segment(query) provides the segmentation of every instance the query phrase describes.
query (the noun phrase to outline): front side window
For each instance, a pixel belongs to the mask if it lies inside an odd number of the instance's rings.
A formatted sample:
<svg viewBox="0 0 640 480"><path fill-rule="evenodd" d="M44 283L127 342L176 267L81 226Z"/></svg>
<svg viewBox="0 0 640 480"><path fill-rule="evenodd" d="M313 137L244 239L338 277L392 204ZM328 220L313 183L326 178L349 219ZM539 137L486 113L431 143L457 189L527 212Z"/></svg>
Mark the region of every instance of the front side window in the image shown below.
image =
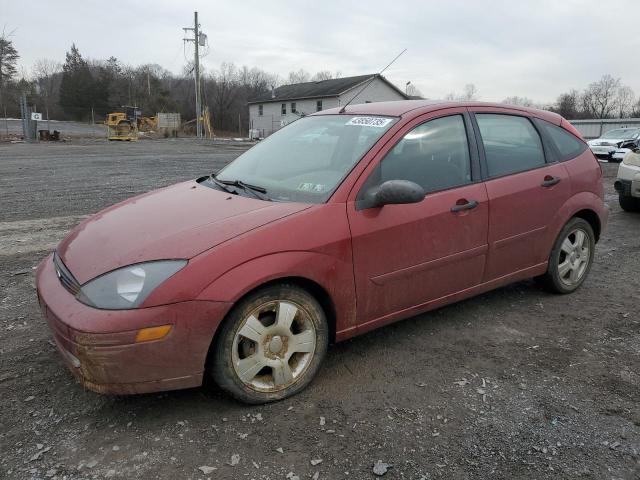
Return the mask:
<svg viewBox="0 0 640 480"><path fill-rule="evenodd" d="M394 117L341 115L320 115L300 118L279 130L244 153L222 170L216 177L222 181L240 180L248 184L263 187L272 200L281 201L295 201L309 203L322 203L327 201L333 192L362 157L382 136L398 120Z"/></svg>
<svg viewBox="0 0 640 480"><path fill-rule="evenodd" d="M263 115L263 105L258 105L258 115L261 116Z"/></svg>
<svg viewBox="0 0 640 480"><path fill-rule="evenodd" d="M286 107L286 103L282 103L284 104L281 104L281 113L282 115L286 115L287 112Z"/></svg>
<svg viewBox="0 0 640 480"><path fill-rule="evenodd" d="M318 100L316 104L316 111L321 111L323 108L323 102L322 100Z"/></svg>
<svg viewBox="0 0 640 480"><path fill-rule="evenodd" d="M545 156L540 136L529 119L519 116L499 114L476 114L476 117L484 148L489 177L495 177L533 169L545 165Z"/></svg>
<svg viewBox="0 0 640 480"><path fill-rule="evenodd" d="M545 121L540 121L539 123L548 134L560 155L560 160L566 160L574 158L578 156L588 148L587 145L565 129Z"/></svg>
<svg viewBox="0 0 640 480"><path fill-rule="evenodd" d="M417 127L406 134L385 157L368 180L362 191L366 191L373 186L381 184L389 180L407 180L417 183L428 193L470 183L472 179L471 173L469 149L466 130L463 118L460 114L431 120Z"/></svg>
<svg viewBox="0 0 640 480"><path fill-rule="evenodd" d="M291 112L293 113L297 113L296 107L296 103L294 102L292 102L291 105Z"/></svg>

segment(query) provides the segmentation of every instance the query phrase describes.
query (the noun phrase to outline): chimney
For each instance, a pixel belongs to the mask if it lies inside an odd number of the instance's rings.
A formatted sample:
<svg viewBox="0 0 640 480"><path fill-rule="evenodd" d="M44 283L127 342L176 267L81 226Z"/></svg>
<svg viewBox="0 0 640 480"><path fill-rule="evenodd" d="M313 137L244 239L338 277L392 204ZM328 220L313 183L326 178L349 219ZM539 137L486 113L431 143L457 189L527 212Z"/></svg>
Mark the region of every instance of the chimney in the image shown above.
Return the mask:
<svg viewBox="0 0 640 480"><path fill-rule="evenodd" d="M271 98L274 99L276 98L275 89L273 85L271 87Z"/></svg>

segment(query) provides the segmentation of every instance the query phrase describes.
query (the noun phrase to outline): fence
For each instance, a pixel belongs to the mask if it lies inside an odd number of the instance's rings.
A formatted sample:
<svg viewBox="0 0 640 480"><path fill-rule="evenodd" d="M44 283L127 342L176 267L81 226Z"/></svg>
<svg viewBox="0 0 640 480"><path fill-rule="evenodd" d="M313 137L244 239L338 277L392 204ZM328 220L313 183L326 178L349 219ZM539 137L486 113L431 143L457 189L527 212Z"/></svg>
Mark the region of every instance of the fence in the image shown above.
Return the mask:
<svg viewBox="0 0 640 480"><path fill-rule="evenodd" d="M571 120L570 122L581 134L586 139L592 139L601 137L605 133L610 130L618 128L632 127L636 127L640 128L640 118L629 118L627 119L597 119Z"/></svg>

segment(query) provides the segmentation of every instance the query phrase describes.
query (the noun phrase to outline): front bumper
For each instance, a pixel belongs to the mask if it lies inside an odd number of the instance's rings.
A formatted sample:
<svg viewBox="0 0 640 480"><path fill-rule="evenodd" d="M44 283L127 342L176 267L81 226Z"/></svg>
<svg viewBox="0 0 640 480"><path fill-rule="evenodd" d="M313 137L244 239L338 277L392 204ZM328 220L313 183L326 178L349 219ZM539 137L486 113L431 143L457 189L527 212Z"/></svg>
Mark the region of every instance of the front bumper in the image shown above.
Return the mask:
<svg viewBox="0 0 640 480"><path fill-rule="evenodd" d="M624 196L628 196L640 198L640 167L623 163L621 163L618 169L617 179L614 184L614 187L618 193Z"/></svg>
<svg viewBox="0 0 640 480"><path fill-rule="evenodd" d="M622 148L624 149L616 149L612 155L612 159L619 161L622 161L624 157L630 150L631 149Z"/></svg>
<svg viewBox="0 0 640 480"><path fill-rule="evenodd" d="M161 306L129 310L100 310L82 304L62 286L55 272L51 255L38 266L36 277L39 304L65 364L84 386L99 393L120 394L143 393L194 387L201 385L208 351L215 331L231 305L223 302L193 301ZM171 331L162 339L146 342L136 343L136 334L141 328L171 324Z"/></svg>
<svg viewBox="0 0 640 480"><path fill-rule="evenodd" d="M590 148L594 155L598 157L603 157L610 158L618 147L616 145L608 146L591 146L590 144Z"/></svg>

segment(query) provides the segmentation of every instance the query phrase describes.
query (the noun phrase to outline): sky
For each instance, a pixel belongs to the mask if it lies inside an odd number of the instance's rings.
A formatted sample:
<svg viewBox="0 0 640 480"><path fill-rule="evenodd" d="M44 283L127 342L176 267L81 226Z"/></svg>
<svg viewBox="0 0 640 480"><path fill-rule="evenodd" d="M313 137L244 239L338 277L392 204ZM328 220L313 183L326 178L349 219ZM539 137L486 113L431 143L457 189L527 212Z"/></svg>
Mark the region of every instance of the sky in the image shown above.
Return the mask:
<svg viewBox="0 0 640 480"><path fill-rule="evenodd" d="M640 96L640 0L579 1L573 0L448 1L412 0L382 1L376 0L270 1L192 1L140 0L130 1L62 0L55 2L40 0L0 0L0 25L11 37L21 56L20 65L29 74L36 60L43 58L64 61L65 53L74 41L85 58L105 59L112 55L129 65L156 63L175 73L180 73L187 60L193 57L192 44L184 45L182 27L193 26L193 11L198 11L202 31L208 35L209 48L202 60L205 70L215 70L223 62L257 67L285 78L290 71L303 69L313 73L321 70L338 71L344 76L376 73L404 49L408 50L383 74L402 89L409 80L427 98L442 98L451 91L461 93L466 84L475 83L481 100L499 101L512 96L528 97L540 103L551 102L560 94L574 88L580 90L606 73L620 79Z"/></svg>

